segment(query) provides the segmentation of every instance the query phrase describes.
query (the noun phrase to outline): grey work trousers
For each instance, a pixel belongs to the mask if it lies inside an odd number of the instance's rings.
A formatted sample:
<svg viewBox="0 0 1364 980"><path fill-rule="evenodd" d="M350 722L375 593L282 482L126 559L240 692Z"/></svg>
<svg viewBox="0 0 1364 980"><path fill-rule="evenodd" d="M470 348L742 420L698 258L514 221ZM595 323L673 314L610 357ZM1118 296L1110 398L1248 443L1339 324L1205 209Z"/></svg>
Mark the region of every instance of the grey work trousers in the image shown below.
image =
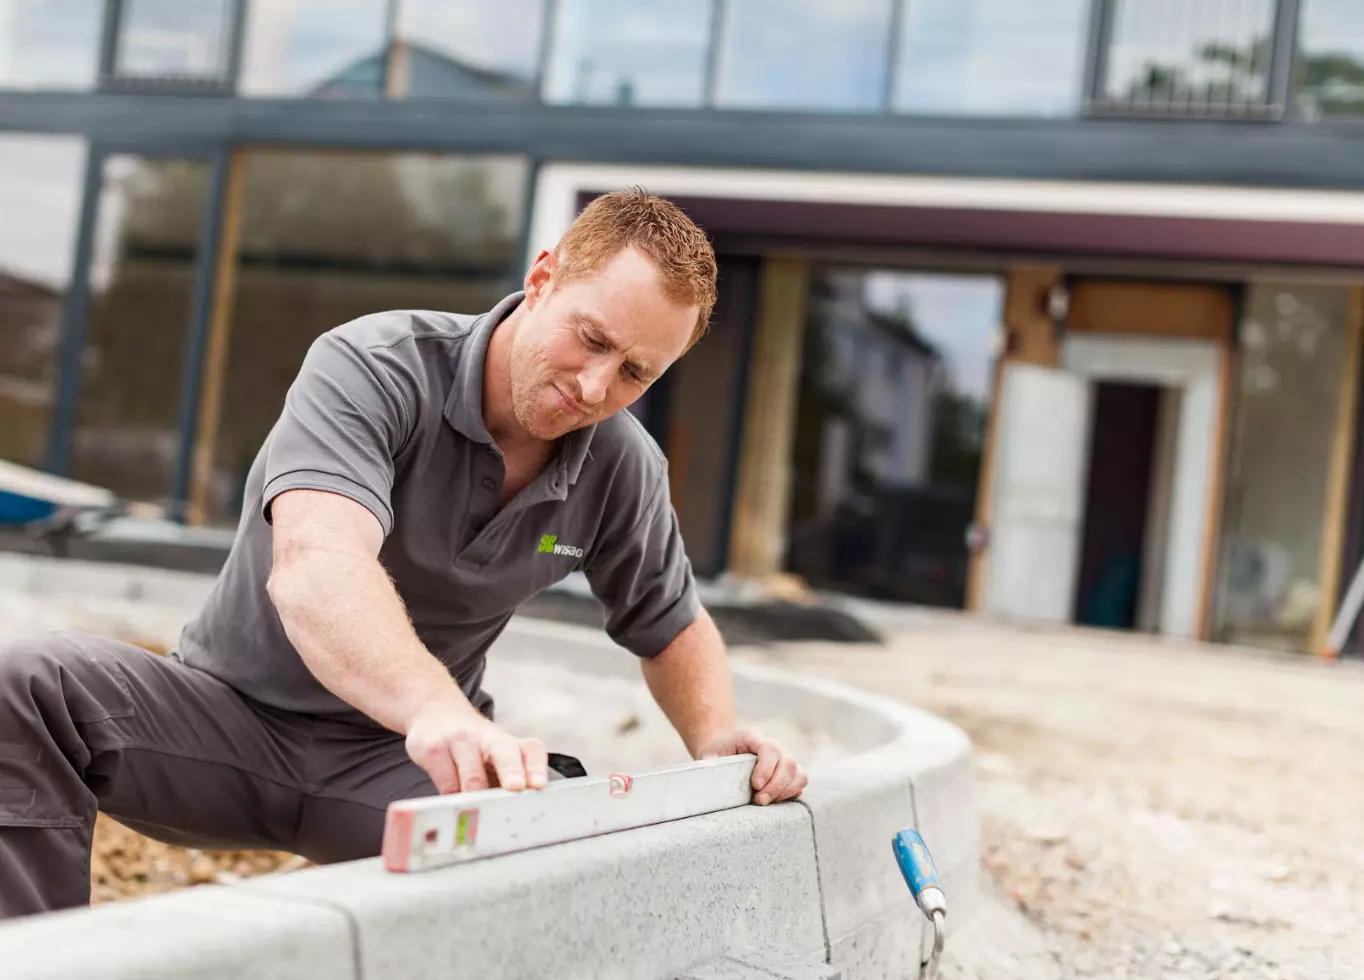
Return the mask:
<svg viewBox="0 0 1364 980"><path fill-rule="evenodd" d="M436 792L425 772L409 760L401 735L336 719L282 712L251 701L212 675L127 644L80 633L57 633L0 646L0 919L86 904L90 895L90 857L96 813L101 810L131 828L169 844L202 848L287 850L321 863L378 855L387 803Z"/></svg>

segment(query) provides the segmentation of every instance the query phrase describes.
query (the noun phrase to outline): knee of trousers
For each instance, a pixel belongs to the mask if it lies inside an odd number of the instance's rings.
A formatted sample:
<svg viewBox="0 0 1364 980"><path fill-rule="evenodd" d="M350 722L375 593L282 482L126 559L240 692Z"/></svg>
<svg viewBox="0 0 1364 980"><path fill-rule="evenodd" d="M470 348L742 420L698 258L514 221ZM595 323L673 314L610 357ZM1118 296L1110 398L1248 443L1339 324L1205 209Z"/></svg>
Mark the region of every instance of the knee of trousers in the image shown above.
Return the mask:
<svg viewBox="0 0 1364 980"><path fill-rule="evenodd" d="M116 643L86 634L48 633L0 645L0 827L90 828L97 803L84 782L83 770L90 760L94 741L104 738L97 723L133 715L133 704L127 679L118 660Z"/></svg>
<svg viewBox="0 0 1364 980"><path fill-rule="evenodd" d="M34 683L49 679L55 680L60 674L61 651L64 646L65 634L46 633L41 635L16 639L0 644L0 699L8 700L17 694L29 691Z"/></svg>
<svg viewBox="0 0 1364 980"><path fill-rule="evenodd" d="M0 716L9 708L12 713L8 724L0 717L0 741L4 740L3 729L26 716L22 708L38 704L50 708L63 707L73 723L90 723L130 714L133 708L126 676L110 649L109 641L86 634L52 632L0 643Z"/></svg>

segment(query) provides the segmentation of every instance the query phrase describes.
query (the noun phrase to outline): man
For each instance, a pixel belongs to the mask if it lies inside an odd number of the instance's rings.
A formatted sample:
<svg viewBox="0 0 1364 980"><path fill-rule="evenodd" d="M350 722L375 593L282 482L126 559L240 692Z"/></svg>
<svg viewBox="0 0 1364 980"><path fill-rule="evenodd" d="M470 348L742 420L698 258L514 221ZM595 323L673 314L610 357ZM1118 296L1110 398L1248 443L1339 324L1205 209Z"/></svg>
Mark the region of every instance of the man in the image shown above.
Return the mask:
<svg viewBox="0 0 1364 980"><path fill-rule="evenodd" d="M554 250L540 254L518 292L478 318L422 311L387 312L344 324L315 341L247 478L245 513L215 589L170 658L90 635L62 634L10 644L0 658L0 917L87 903L89 852L97 809L155 838L192 847L277 847L326 863L378 854L385 808L393 799L487 788L540 789L549 777L546 747L500 729L481 685L486 651L523 600L580 568L603 603L609 635L639 657L648 687L695 758L756 752L753 788L759 805L797 796L805 774L769 740L737 730L722 638L699 603L668 495L666 461L626 408L703 334L714 300L717 267L707 238L674 205L637 190L601 197L584 211Z"/></svg>

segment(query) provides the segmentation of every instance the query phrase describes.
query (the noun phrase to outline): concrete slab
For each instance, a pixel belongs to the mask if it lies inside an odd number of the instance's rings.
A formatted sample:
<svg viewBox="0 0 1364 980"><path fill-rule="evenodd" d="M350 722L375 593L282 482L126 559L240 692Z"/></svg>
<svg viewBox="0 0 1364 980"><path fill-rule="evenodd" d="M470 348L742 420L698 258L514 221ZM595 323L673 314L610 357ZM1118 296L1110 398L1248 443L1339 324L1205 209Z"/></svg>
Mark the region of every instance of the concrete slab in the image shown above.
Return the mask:
<svg viewBox="0 0 1364 980"><path fill-rule="evenodd" d="M345 913L312 902L289 900L226 886L203 886L179 893L9 921L0 925L0 977L15 980L184 980L359 980L351 933Z"/></svg>
<svg viewBox="0 0 1364 980"><path fill-rule="evenodd" d="M791 955L823 958L823 936L809 811L794 802L767 808L749 807L480 861L432 872L404 875L386 873L377 860L306 871L234 887L261 894L325 900L350 912L358 929L361 971L366 978L511 980L549 977L642 980L669 977L706 958L779 948Z"/></svg>

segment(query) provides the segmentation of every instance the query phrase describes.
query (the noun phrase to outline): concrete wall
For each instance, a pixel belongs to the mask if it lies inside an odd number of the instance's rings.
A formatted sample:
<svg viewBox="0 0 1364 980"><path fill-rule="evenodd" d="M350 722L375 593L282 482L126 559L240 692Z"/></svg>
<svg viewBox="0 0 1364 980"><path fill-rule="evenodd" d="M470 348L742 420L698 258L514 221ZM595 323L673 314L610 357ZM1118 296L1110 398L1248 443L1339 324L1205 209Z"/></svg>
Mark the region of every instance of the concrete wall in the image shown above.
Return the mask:
<svg viewBox="0 0 1364 980"><path fill-rule="evenodd" d="M835 683L735 662L736 692L743 714L786 714L830 733L853 752L835 765L813 768L802 800L764 808L747 807L412 875L387 874L376 859L0 924L0 960L6 980L70 977L152 980L174 977L355 980L449 978L578 978L795 977L853 979L916 976L929 938L891 855L891 837L911 825L923 832L945 882L952 931L971 915L977 890L979 842L967 739L958 729L931 715ZM523 619L513 624L492 655L524 662L551 662L592 674L638 676L635 660L594 631ZM99 594L140 596L167 604L195 595L200 585L132 572L116 582L114 569L21 567L0 555L0 587L67 592L87 585Z"/></svg>

